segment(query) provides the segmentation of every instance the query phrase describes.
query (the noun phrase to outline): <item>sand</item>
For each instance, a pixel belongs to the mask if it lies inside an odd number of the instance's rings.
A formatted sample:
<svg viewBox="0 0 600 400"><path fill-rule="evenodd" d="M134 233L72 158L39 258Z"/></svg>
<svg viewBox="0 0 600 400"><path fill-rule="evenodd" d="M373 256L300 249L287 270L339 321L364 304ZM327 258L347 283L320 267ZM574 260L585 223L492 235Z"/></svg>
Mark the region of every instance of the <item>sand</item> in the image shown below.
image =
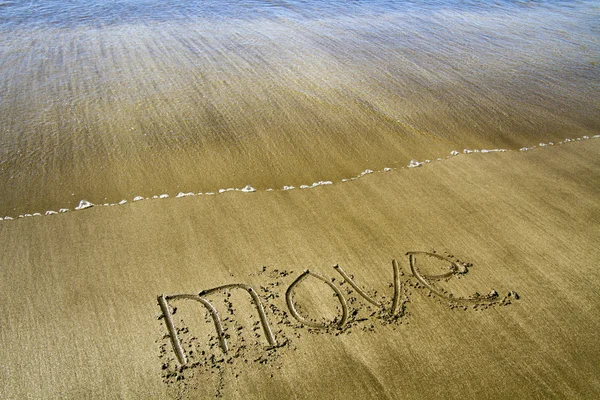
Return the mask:
<svg viewBox="0 0 600 400"><path fill-rule="evenodd" d="M339 398L598 398L600 394L600 273L597 265L600 258L600 140L590 139L523 152L464 154L417 168L404 168L308 190L222 194L143 201L112 207L97 207L56 215L0 222L0 328L0 399L41 398ZM276 345L272 345L251 293L257 294ZM186 360L182 368L173 344L179 343ZM211 316L197 295L203 291L202 298L215 309ZM343 279L338 264L364 296ZM215 323L220 321L224 334L219 342ZM249 285L215 290L210 289L232 284ZM159 295L165 301L167 312L160 311ZM287 305L291 302L301 320L296 319ZM169 336L168 317L174 329Z"/></svg>

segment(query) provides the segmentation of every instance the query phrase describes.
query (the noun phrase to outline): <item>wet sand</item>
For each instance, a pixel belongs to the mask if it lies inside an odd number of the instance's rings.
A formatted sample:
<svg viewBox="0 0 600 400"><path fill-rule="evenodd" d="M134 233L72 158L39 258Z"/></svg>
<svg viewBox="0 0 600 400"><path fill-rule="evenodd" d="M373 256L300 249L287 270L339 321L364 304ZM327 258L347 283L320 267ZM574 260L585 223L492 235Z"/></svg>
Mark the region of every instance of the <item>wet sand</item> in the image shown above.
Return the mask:
<svg viewBox="0 0 600 400"><path fill-rule="evenodd" d="M231 2L231 9L251 14L245 19L209 18L204 12L184 18L156 15L159 22L146 17L118 22L106 16L119 14L116 6L89 10L88 2L52 2L51 13L23 11L20 15L34 25L3 17L0 30L5 39L0 47L0 180L4 188L0 201L0 217L76 207L81 198L100 204L166 193L173 196L180 192L204 192L249 184L258 189L298 186L322 180L341 180L367 169L404 166L412 160L435 159L466 148L518 148L599 133L600 123L597 21L597 8L587 3L571 6L540 4L529 6L509 1L498 7L481 3L443 6L443 2L411 9L394 2L326 2L340 8L334 12L319 8L307 10L308 2L289 2L296 6L275 18L265 2ZM147 0L142 10L148 12L185 6ZM229 11L221 2L207 1L191 5ZM120 1L122 7L138 2ZM271 16L254 15L261 10ZM133 10L123 18L138 15Z"/></svg>
<svg viewBox="0 0 600 400"><path fill-rule="evenodd" d="M197 398L218 396L226 398L597 398L600 394L599 286L600 180L600 139L590 139L521 152L465 154L422 166L370 174L358 180L302 190L224 194L142 201L115 207L98 207L57 215L0 222L0 327L0 398ZM210 289L237 283L249 285L258 294L277 346L273 347L245 288ZM289 287L307 268L339 289L339 294L311 275L292 288L290 297L300 317L325 326L311 328L289 312L285 297ZM227 354L217 337L214 321L201 302L172 296L202 293L219 315L227 345ZM176 334L185 356L185 366L178 358L172 338ZM338 264L366 296L362 296L334 267ZM163 294L168 301L166 314L156 299ZM434 291L414 275L428 276ZM170 336L165 316L171 317L174 329ZM392 259L399 269L394 275Z"/></svg>

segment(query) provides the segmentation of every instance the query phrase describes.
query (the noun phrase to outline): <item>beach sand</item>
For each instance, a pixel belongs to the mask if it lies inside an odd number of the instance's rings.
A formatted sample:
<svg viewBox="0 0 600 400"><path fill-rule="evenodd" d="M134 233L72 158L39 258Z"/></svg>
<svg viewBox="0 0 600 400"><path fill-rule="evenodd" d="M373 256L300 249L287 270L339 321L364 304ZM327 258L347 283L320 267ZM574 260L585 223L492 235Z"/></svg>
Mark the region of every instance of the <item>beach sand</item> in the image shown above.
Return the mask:
<svg viewBox="0 0 600 400"><path fill-rule="evenodd" d="M274 398L365 399L404 398L600 398L600 272L598 265L600 258L600 140L590 139L522 152L464 154L415 168L370 174L358 180L303 190L224 194L142 201L115 207L99 207L57 215L0 222L0 359L0 398ZM334 282L347 304L348 318L346 328L308 329L291 316L286 304L286 289L307 269ZM179 341L186 354L186 366L181 369L157 297L181 294L198 295L201 291L232 283L248 284L259 294L278 348L270 349L256 310L244 290L230 289L202 295L217 309L227 334L228 352L224 355L205 307L198 301L181 299L168 301ZM340 321L340 304L330 286L310 275L295 287L293 300L302 316ZM449 262L424 254L406 255L418 251L438 254L469 272L434 283L456 297L481 293L480 301L454 302L436 295L412 274L410 260L431 274L448 272ZM333 266L340 265L372 297L386 304L383 312L345 283ZM399 267L396 319L388 316L394 290L393 258ZM492 289L500 293L496 303L485 297Z"/></svg>

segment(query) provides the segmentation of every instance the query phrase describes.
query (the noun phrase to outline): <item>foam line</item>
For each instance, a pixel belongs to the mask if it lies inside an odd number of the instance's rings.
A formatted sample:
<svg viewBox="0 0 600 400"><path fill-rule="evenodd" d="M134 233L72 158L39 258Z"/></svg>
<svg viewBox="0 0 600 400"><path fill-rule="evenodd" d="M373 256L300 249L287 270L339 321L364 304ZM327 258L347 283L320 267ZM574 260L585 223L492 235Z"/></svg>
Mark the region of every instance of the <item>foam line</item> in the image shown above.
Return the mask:
<svg viewBox="0 0 600 400"><path fill-rule="evenodd" d="M510 152L513 150L503 149L465 149L460 152L456 150L451 151L449 155L444 158L438 158L434 160L427 159L423 161L413 160L405 167L394 168L386 167L381 170L376 170L366 169L356 176L342 179L338 183L345 183L357 180L367 175L375 173L381 173L406 168L415 168L438 161L441 161L461 155L476 154L485 154L501 152ZM233 192L252 193L260 191L267 192L276 192L293 190L297 188L302 189L312 189L321 186L334 185L334 181L318 181L311 184L304 184L297 187L285 185L280 189L269 188L262 190L256 189L250 185L240 188L224 188L203 193L185 192L179 192L174 198L193 196L224 194L228 192ZM600 133L592 136L584 136L576 138L567 138L562 141L556 142L541 143L528 147L523 147L517 150L522 152L580 141L600 138ZM36 212L22 214L17 217L8 216L0 217L0 221L8 221L35 216L46 216L69 212L69 208L61 208L57 211L49 210L43 213ZM129 204L125 198L118 203L96 205L86 200L81 199L80 204L73 209L78 211L97 206L115 206ZM169 194L161 194L149 197L137 196L133 197L132 202L154 199L166 199L170 198Z"/></svg>
<svg viewBox="0 0 600 400"><path fill-rule="evenodd" d="M76 209L74 210L80 210L92 207L94 206L94 204L86 200L81 200L78 206L74 208Z"/></svg>

